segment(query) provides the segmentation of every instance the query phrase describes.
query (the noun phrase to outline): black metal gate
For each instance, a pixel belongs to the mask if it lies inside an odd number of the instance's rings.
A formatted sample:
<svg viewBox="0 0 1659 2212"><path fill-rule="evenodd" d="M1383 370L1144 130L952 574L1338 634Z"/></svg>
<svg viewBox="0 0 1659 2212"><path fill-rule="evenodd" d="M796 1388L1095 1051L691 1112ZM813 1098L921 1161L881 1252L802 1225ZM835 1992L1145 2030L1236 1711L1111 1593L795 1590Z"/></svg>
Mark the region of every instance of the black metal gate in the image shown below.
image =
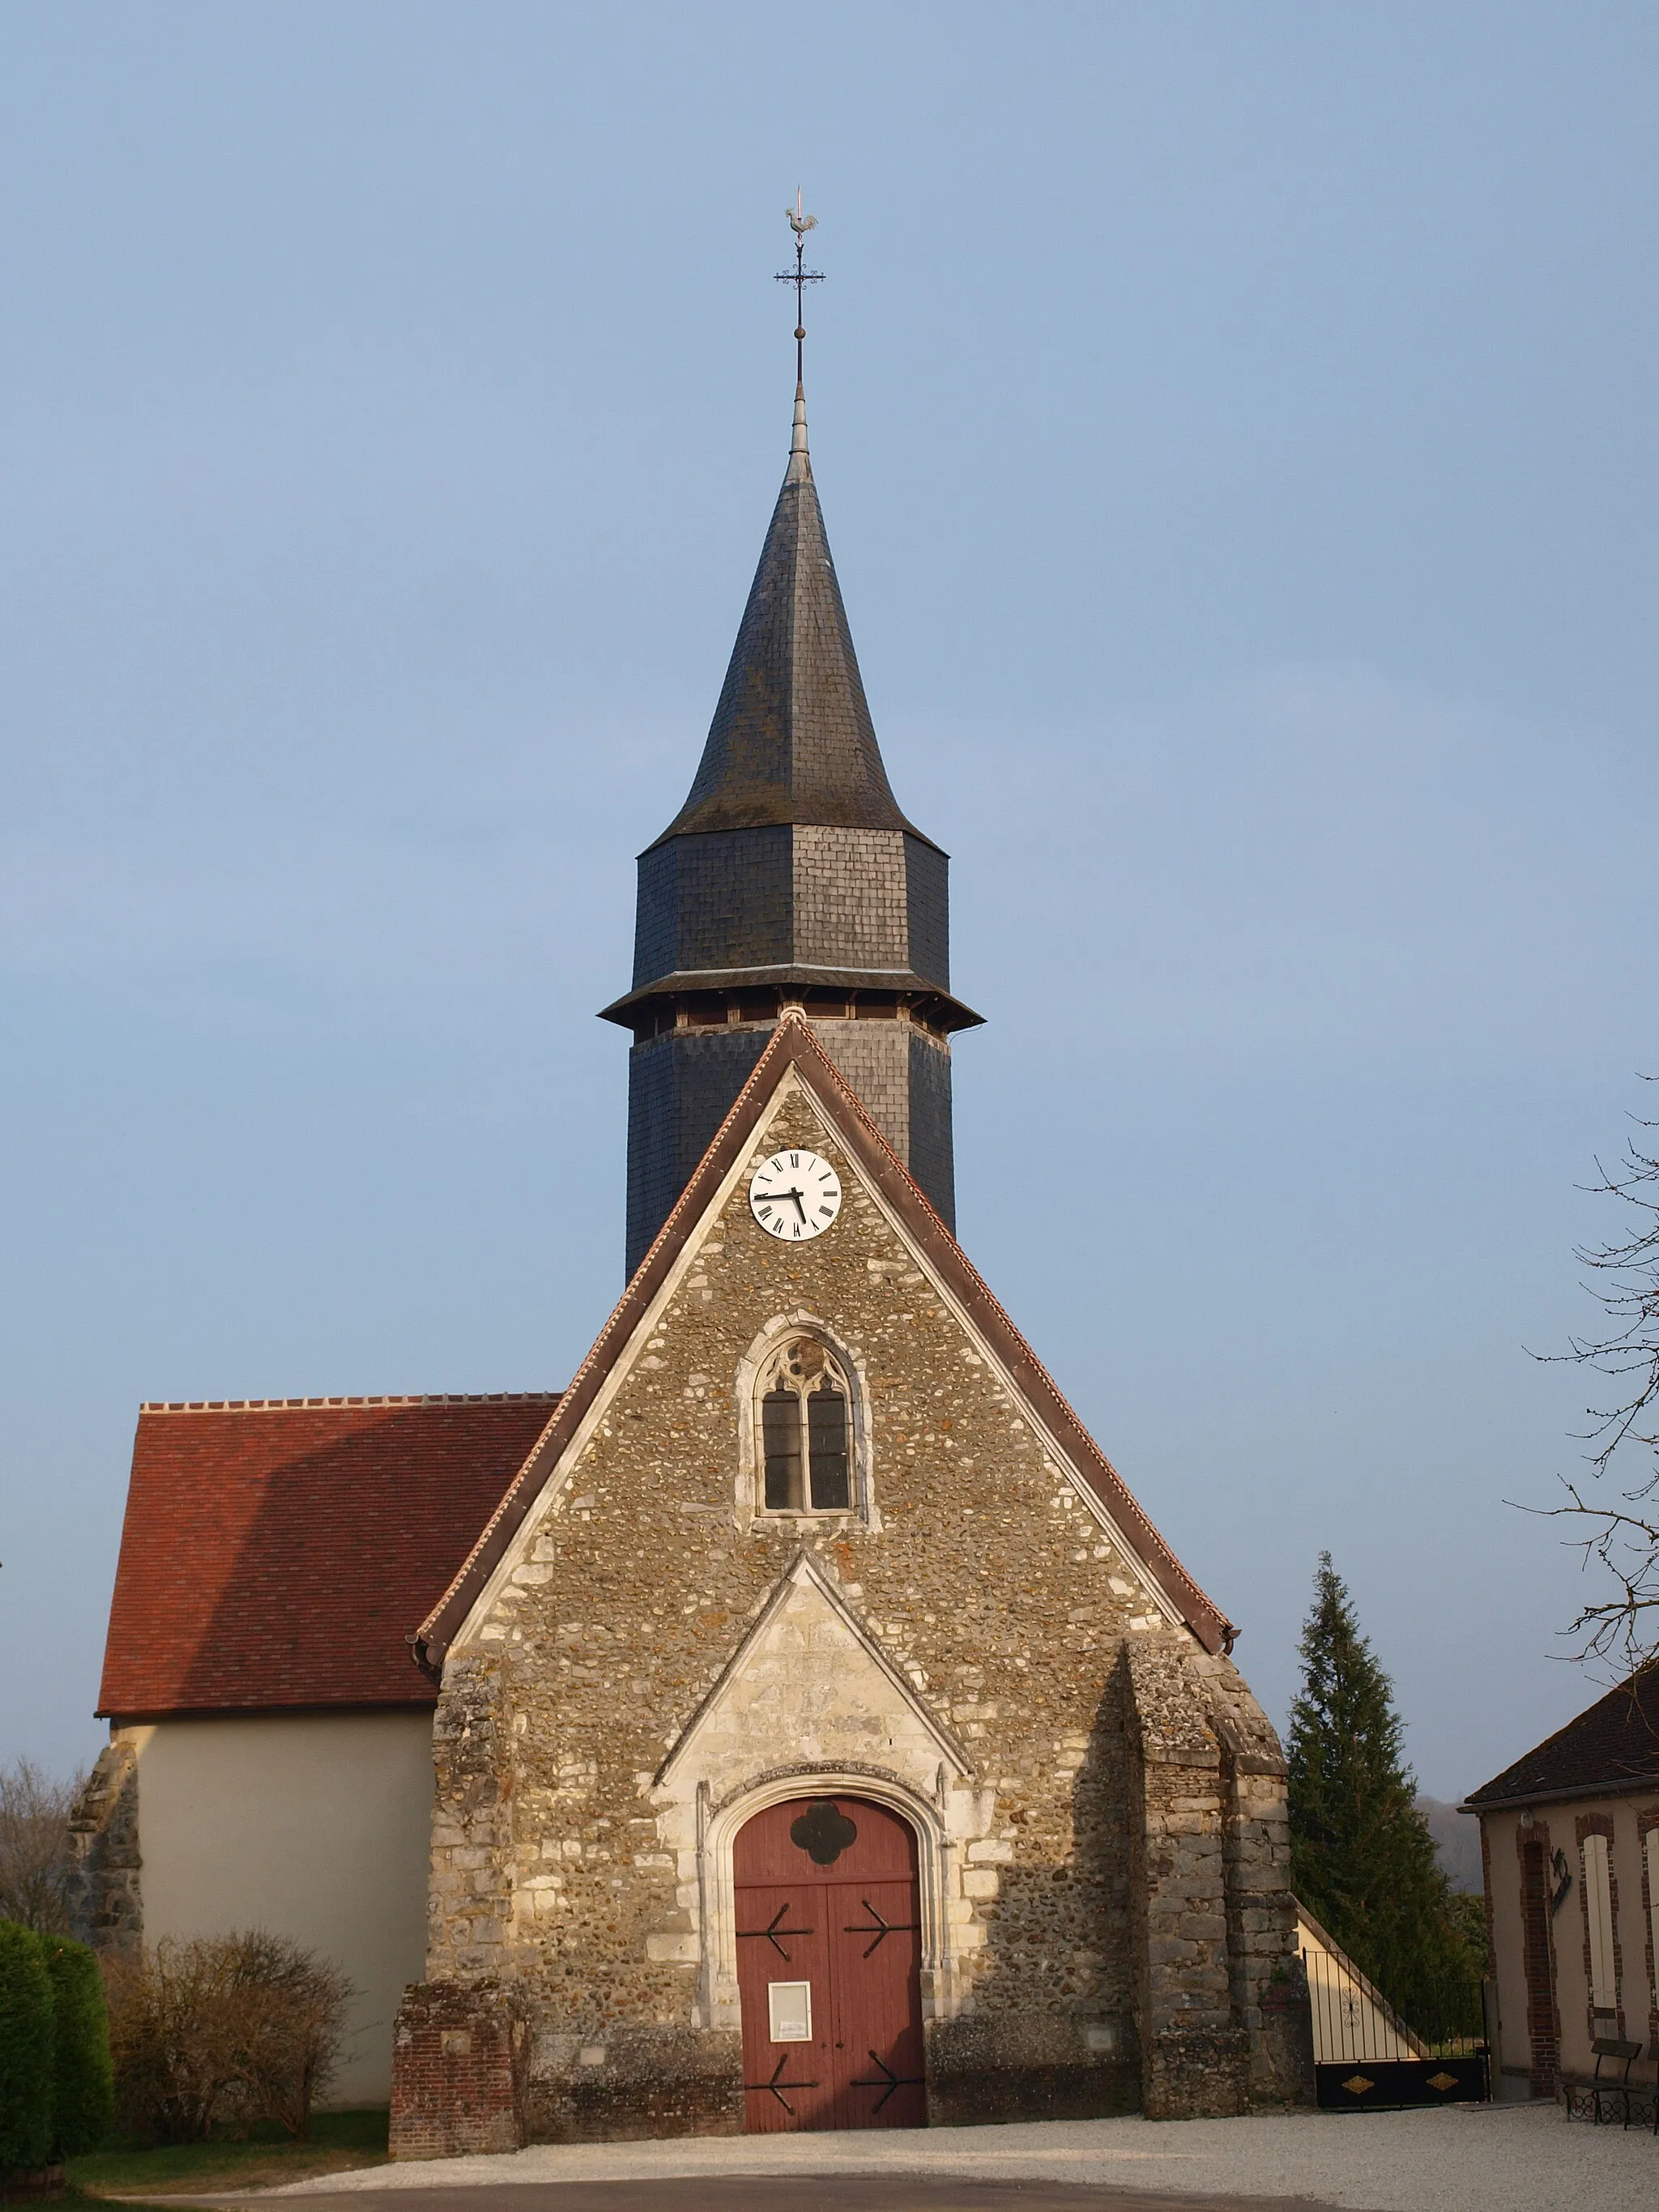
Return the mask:
<svg viewBox="0 0 1659 2212"><path fill-rule="evenodd" d="M1488 2100L1487 2054L1483 2044L1473 2050L1438 2053L1424 2059L1377 2060L1316 2063L1317 2104L1324 2110L1383 2109Z"/></svg>
<svg viewBox="0 0 1659 2212"><path fill-rule="evenodd" d="M1317 2103L1322 2109L1356 2111L1486 2100L1491 2094L1487 2043L1462 2020L1445 2019L1408 2025L1374 1986L1339 1951L1308 1943L1304 1936L1303 1956L1308 1974L1315 2047Z"/></svg>

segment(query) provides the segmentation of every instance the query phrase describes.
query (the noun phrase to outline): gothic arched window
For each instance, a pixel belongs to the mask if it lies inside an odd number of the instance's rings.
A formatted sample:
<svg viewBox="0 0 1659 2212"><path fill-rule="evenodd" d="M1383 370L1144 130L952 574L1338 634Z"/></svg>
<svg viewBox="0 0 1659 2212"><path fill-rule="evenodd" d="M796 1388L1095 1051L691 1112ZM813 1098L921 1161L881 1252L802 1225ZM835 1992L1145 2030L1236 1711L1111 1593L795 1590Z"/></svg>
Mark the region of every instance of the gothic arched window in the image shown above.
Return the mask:
<svg viewBox="0 0 1659 2212"><path fill-rule="evenodd" d="M799 1337L788 1341L769 1361L759 1379L757 1409L763 1474L763 1507L768 1513L830 1513L852 1510L852 1401L848 1380L838 1363L815 1338Z"/></svg>

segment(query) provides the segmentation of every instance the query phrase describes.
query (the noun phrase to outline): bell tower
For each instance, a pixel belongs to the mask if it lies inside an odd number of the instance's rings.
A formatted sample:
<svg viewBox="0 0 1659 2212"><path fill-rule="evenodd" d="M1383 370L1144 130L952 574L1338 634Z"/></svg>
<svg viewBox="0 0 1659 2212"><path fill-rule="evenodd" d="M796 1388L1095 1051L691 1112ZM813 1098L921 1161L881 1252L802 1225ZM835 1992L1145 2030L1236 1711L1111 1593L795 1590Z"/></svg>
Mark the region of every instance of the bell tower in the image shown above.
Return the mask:
<svg viewBox="0 0 1659 2212"><path fill-rule="evenodd" d="M878 745L827 538L809 455L799 359L790 456L697 772L681 811L639 860L633 985L603 1016L630 1030L627 1267L632 1274L757 1062L786 1004L801 1006L831 1058L947 1224L954 1226L950 1036L981 1020L950 992L947 855L899 811ZM805 283L799 242L811 219L796 216L797 285Z"/></svg>

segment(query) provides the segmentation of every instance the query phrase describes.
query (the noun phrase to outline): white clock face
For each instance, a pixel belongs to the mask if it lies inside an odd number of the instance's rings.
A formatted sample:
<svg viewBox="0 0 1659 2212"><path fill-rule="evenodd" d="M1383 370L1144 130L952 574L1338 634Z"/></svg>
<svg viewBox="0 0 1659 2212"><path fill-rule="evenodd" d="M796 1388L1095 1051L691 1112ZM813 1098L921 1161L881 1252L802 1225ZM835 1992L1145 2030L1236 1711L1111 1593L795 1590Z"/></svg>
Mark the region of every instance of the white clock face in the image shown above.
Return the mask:
<svg viewBox="0 0 1659 2212"><path fill-rule="evenodd" d="M807 1241L823 1233L836 1219L842 1200L840 1183L835 1170L823 1158L809 1150L791 1150L771 1156L758 1167L750 1185L750 1204L756 1220L768 1233L784 1242Z"/></svg>

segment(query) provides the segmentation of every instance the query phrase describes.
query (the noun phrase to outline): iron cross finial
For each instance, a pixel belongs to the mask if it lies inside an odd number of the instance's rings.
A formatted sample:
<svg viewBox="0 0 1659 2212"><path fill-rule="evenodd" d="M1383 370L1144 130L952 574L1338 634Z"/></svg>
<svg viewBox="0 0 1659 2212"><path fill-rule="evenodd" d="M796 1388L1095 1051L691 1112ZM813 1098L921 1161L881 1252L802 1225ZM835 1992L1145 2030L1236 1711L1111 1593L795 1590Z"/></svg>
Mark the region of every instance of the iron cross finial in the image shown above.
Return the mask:
<svg viewBox="0 0 1659 2212"><path fill-rule="evenodd" d="M797 325L794 332L797 346L798 390L804 385L804 287L806 283L823 281L822 272L804 270L804 249L805 234L817 226L817 216L803 212L802 192L799 187L794 208L785 210L795 239L796 266L793 271L779 272L776 281L793 283L797 292Z"/></svg>

